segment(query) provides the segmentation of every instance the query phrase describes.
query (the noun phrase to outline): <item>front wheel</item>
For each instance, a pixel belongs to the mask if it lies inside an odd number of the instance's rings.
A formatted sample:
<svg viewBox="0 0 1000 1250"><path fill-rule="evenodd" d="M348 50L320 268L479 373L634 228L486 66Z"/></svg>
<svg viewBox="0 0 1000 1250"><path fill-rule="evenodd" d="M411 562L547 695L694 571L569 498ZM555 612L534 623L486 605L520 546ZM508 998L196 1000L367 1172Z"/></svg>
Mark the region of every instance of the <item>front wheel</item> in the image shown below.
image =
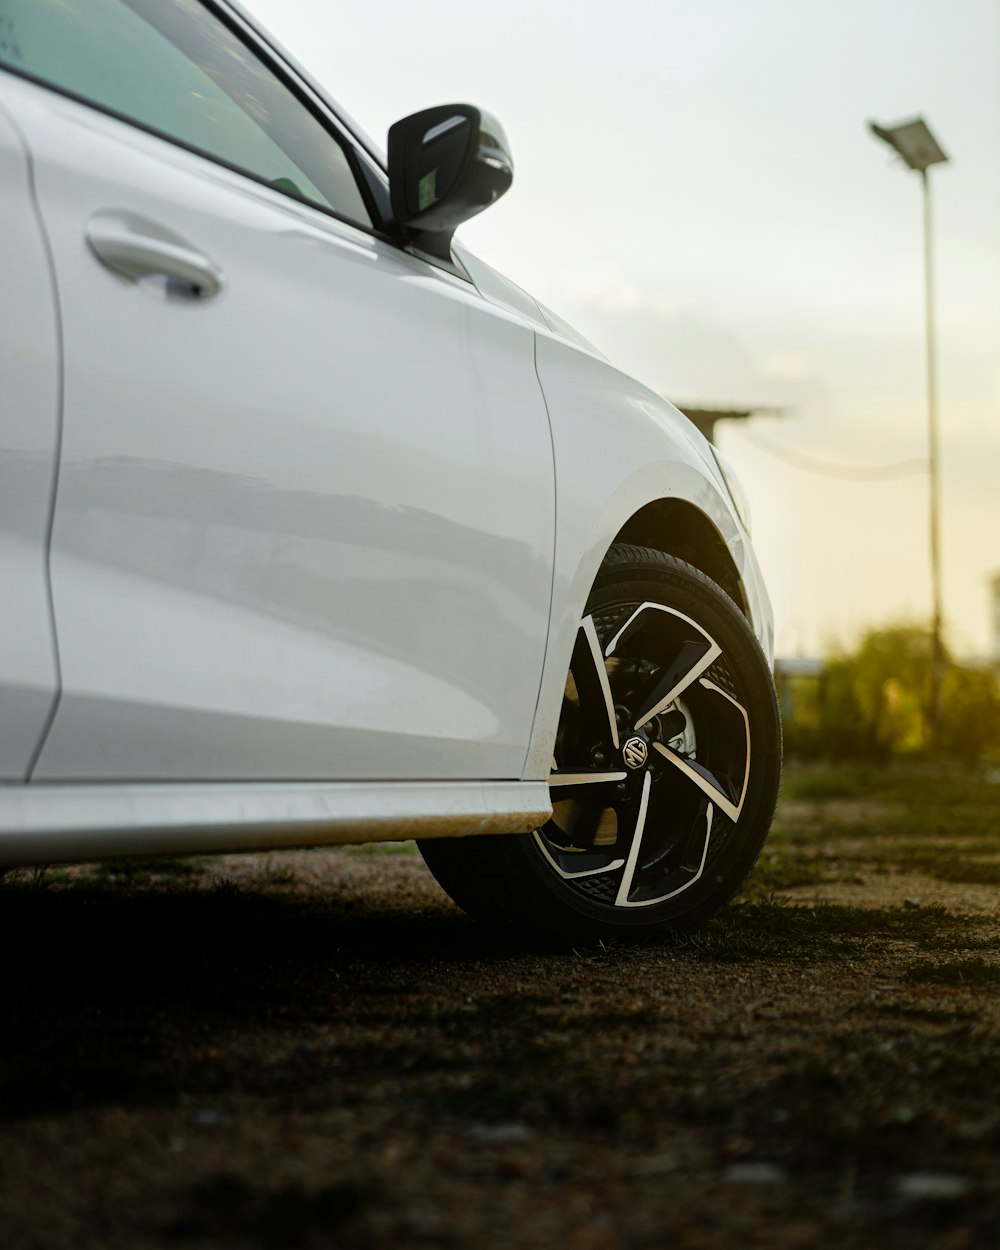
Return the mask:
<svg viewBox="0 0 1000 1250"><path fill-rule="evenodd" d="M573 650L549 780L554 814L544 827L529 835L430 840L418 844L429 868L446 892L470 914L568 938L639 936L698 927L734 896L758 857L773 816L781 769L781 733L773 682L766 659L744 616L723 591L695 568L669 555L643 548L618 545L610 550L591 593Z"/></svg>

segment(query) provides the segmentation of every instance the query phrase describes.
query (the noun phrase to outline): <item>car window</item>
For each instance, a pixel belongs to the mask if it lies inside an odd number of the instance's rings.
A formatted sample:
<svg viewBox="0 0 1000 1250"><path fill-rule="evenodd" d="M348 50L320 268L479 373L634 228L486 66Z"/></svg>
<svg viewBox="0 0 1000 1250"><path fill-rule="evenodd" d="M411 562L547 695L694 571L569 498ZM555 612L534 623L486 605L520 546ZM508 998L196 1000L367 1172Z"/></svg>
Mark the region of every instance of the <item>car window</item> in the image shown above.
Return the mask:
<svg viewBox="0 0 1000 1250"><path fill-rule="evenodd" d="M371 221L343 148L284 82L199 0L0 0L0 64L21 71L249 174L289 194L368 225Z"/></svg>

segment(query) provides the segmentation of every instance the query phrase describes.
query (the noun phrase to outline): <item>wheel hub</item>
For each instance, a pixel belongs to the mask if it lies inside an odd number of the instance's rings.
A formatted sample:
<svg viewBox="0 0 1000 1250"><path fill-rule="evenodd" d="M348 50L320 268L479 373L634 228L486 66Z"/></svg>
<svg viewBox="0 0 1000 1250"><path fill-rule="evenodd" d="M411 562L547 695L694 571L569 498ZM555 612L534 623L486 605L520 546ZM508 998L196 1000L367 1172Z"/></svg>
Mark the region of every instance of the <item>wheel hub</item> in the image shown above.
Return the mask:
<svg viewBox="0 0 1000 1250"><path fill-rule="evenodd" d="M634 771L642 768L647 762L649 754L648 744L644 735L634 734L627 739L622 748L623 761L629 769Z"/></svg>

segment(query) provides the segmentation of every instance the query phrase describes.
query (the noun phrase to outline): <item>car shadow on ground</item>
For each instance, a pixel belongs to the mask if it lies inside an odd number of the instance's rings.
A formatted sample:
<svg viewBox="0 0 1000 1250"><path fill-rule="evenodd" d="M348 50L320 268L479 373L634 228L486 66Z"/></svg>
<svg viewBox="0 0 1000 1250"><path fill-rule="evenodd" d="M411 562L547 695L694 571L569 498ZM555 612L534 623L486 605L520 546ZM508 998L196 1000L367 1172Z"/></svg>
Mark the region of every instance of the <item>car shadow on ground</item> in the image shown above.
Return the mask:
<svg viewBox="0 0 1000 1250"><path fill-rule="evenodd" d="M223 881L207 888L198 882L172 882L167 888L80 884L71 889L26 885L1 890L0 933L7 956L0 1040L0 1119L106 1104L134 1106L175 1103L178 1093L216 1093L219 1081L252 1082L253 1055L236 1066L198 1063L198 1045L209 1038L247 1036L343 1019L352 1001L407 995L415 968L510 958L512 947L474 925L445 901L384 906L377 899L300 897ZM273 1093L280 1077L267 1065L261 1078Z"/></svg>
<svg viewBox="0 0 1000 1250"><path fill-rule="evenodd" d="M851 956L861 943L905 937L927 949L953 940L954 920L929 908L918 914L837 907L801 908L774 901L732 907L702 933L641 949L565 948L473 924L441 895L418 859L400 856L384 862L333 860L345 873L320 889L292 875L244 880L211 872L157 879L95 876L53 885L26 879L0 887L0 934L8 954L0 1035L0 1120L100 1106L151 1107L235 1093L294 1101L305 1087L422 1062L459 1064L457 1042L486 1029L488 1050L505 1038L504 1061L512 1062L523 1041L577 1027L655 1030L660 1026L647 987L718 979L694 965L800 968ZM607 1020L599 994L633 983L641 997L622 1019ZM574 1017L581 994L587 997L584 1023Z"/></svg>

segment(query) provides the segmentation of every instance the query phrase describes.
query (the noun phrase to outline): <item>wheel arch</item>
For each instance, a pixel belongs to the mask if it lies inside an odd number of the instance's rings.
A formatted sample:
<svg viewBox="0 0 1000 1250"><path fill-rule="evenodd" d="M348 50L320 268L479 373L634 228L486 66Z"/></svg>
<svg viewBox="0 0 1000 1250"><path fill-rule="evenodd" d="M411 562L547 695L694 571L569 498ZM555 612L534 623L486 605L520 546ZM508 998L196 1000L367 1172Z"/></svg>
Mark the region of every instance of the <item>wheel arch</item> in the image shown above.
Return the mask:
<svg viewBox="0 0 1000 1250"><path fill-rule="evenodd" d="M621 527L611 544L625 543L654 549L676 557L696 567L723 589L752 623L752 615L744 583L723 538L710 519L694 505L684 500L673 498L652 501L641 508Z"/></svg>
<svg viewBox="0 0 1000 1250"><path fill-rule="evenodd" d="M583 545L583 552L567 582L556 579L553 620L533 730L522 778L535 780L547 776L565 681L565 674L582 610L603 561L613 546L623 544L652 549L691 564L717 585L731 598L754 632L770 659L773 645L769 603L750 546L737 531L727 540L719 518L699 506L703 498L710 503L722 499L716 492L704 492L700 475L692 466L677 462L669 466L679 493L668 496L650 493L648 487L663 480L663 465L645 466L617 495Z"/></svg>

